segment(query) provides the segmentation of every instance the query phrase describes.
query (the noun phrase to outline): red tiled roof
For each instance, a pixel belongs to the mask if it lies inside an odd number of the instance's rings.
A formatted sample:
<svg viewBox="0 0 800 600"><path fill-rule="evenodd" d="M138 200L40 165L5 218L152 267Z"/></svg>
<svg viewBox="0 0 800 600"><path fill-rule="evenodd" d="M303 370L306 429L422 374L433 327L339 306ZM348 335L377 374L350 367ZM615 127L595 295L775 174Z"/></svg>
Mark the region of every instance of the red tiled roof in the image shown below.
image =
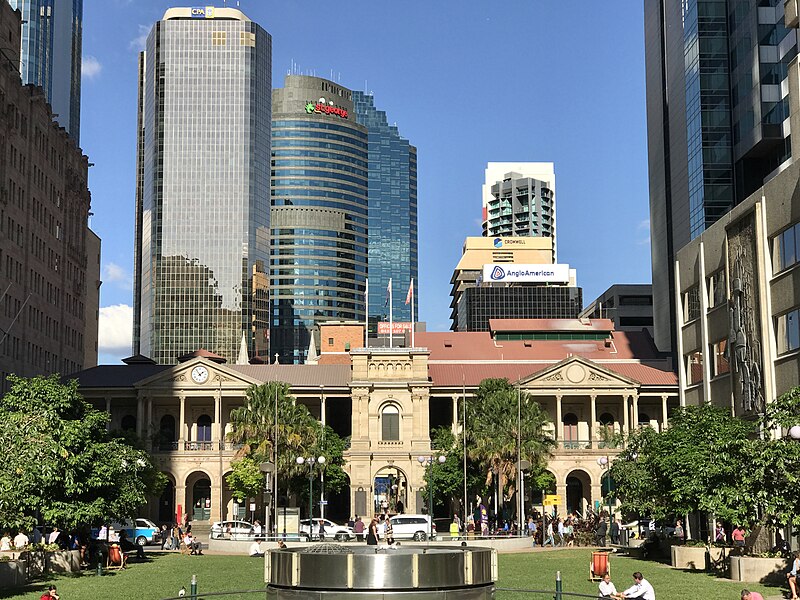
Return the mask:
<svg viewBox="0 0 800 600"><path fill-rule="evenodd" d="M647 332L626 332L614 331L611 345L607 347L605 341L587 340L563 340L499 341L492 338L489 332L420 332L416 334L415 346L429 348L431 361L452 360L475 360L504 361L525 360L560 361L572 355L577 355L593 360L659 360L663 358L657 350Z"/></svg>
<svg viewBox="0 0 800 600"><path fill-rule="evenodd" d="M556 319L489 319L489 330L494 331L594 331L601 332L614 330L613 320L607 319Z"/></svg>
<svg viewBox="0 0 800 600"><path fill-rule="evenodd" d="M297 387L316 387L320 386L341 387L347 387L351 380L351 365L289 365L273 364L271 365L227 365L231 370L236 371L251 378L264 382L275 381L281 381Z"/></svg>

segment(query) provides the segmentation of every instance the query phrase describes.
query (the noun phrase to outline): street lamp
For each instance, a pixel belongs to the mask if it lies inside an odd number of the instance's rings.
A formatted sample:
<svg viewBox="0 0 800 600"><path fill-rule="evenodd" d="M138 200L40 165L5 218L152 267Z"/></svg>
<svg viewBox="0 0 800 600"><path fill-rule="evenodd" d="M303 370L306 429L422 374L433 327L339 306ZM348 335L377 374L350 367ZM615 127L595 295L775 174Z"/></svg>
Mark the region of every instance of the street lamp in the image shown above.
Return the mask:
<svg viewBox="0 0 800 600"><path fill-rule="evenodd" d="M796 440L800 440L800 425L793 425L789 430L789 435L792 439Z"/></svg>
<svg viewBox="0 0 800 600"><path fill-rule="evenodd" d="M304 457L300 456L295 459L298 466L306 465L309 470L309 487L310 491L309 500L309 535L313 534L313 486L314 468L316 464L318 464L323 467L327 459L323 456L316 457Z"/></svg>
<svg viewBox="0 0 800 600"><path fill-rule="evenodd" d="M605 472L608 484L608 505L609 525L611 521L612 510L611 503L611 489L610 462L608 456L602 456L597 459L597 463ZM602 476L601 474L601 494L602 492Z"/></svg>
<svg viewBox="0 0 800 600"><path fill-rule="evenodd" d="M260 471L265 475L265 486L263 498L265 511L265 526L264 531L267 536L272 532L271 523L271 516L270 512L271 500L270 474L274 472L275 466L273 462L263 462L259 464ZM277 519L277 514L275 518Z"/></svg>
<svg viewBox="0 0 800 600"><path fill-rule="evenodd" d="M430 455L428 456L418 456L417 459L421 466L422 466L428 470L428 476L429 500L428 511L430 520L429 524L428 539L431 539L432 535L433 519L433 471L428 468L437 461L442 465L446 460L446 456L442 455L434 456Z"/></svg>

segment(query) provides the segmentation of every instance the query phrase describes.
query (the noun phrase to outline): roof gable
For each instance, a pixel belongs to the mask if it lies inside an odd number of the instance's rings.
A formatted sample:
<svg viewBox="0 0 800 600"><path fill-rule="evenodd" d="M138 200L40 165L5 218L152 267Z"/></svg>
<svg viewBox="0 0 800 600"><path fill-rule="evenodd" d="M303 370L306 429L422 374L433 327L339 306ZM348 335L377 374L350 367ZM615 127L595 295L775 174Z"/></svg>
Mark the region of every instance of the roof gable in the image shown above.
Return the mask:
<svg viewBox="0 0 800 600"><path fill-rule="evenodd" d="M520 382L523 386L532 387L542 387L599 388L624 388L639 387L640 383L587 359L577 356L571 356L555 364L524 378Z"/></svg>
<svg viewBox="0 0 800 600"><path fill-rule="evenodd" d="M260 384L261 382L243 373L235 371L225 364L220 364L204 357L195 357L135 383L134 388L174 388L193 385L199 389L220 386L224 382L226 386L235 385L242 385L247 386ZM209 373L208 378L202 383L194 382L191 375L192 370L199 365L205 367Z"/></svg>

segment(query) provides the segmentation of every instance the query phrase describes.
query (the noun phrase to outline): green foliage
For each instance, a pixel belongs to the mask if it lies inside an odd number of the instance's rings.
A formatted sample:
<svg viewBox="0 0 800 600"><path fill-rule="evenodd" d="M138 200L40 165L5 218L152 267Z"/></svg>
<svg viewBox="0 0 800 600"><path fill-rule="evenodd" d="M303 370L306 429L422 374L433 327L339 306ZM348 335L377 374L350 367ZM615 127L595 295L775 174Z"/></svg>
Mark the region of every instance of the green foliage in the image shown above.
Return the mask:
<svg viewBox="0 0 800 600"><path fill-rule="evenodd" d="M752 525L759 523L800 525L800 496L796 493L800 480L797 466L800 462L800 443L775 438L774 432L797 423L800 416L800 392L795 388L769 405L763 418L757 423L733 417L729 410L706 404L678 409L670 420L670 427L659 434L646 426L628 436L626 449L613 462L611 470L623 511L663 518L672 514L706 511L732 523Z"/></svg>
<svg viewBox="0 0 800 600"><path fill-rule="evenodd" d="M251 458L246 456L231 463L231 472L226 476L226 481L232 493L233 497L240 499L245 499L249 497L254 497L263 491L265 487L265 477L259 467L259 463L257 463Z"/></svg>
<svg viewBox="0 0 800 600"><path fill-rule="evenodd" d="M258 470L258 463L270 461L277 464L278 482L279 488L308 496L308 467L296 465L296 457L325 456L325 488L327 492L338 491L348 482L347 476L343 469L345 442L329 427L324 428L318 420L313 417L304 405L298 404L290 392L289 384L282 382L271 382L249 387L244 405L232 411L231 416L232 431L228 435L228 441L242 445L240 457L249 459ZM261 484L253 488L247 488L255 479L252 473L252 466L239 466L243 471L250 473L240 490L248 489L263 490L264 475L259 472ZM277 445L276 440L276 402L277 406ZM316 485L315 496L322 490ZM274 447L277 451L277 461L273 453ZM319 467L315 467L315 473L319 473ZM245 496L255 496L251 493Z"/></svg>
<svg viewBox="0 0 800 600"><path fill-rule="evenodd" d="M428 499L432 477L434 503L447 499L451 508L463 504L464 484L463 445L462 437L454 435L451 429L447 427L442 427L432 430L432 449L445 454L447 460L443 463L436 462L426 469L424 477L426 484L422 491L424 498ZM473 497L485 489L484 477L476 461L467 460L467 480L468 496Z"/></svg>
<svg viewBox="0 0 800 600"><path fill-rule="evenodd" d="M535 399L526 393L521 392L506 379L486 379L480 383L474 400L467 403L467 431L469 456L479 462L486 474L487 486L493 473L498 474L501 486L509 497L513 495L516 487L518 430L520 439L520 455L522 459L530 461L532 473L537 474L544 470L556 443L546 428L550 423L549 418ZM518 422L518 404L521 417Z"/></svg>
<svg viewBox="0 0 800 600"><path fill-rule="evenodd" d="M113 437L106 430L109 415L92 407L78 393L77 382L62 384L57 375L24 379L11 375L11 390L0 401L0 446L3 450L3 467L0 471L0 526L29 528L38 521L66 528L135 516L136 509L146 503L148 494L159 495L167 479L154 468L147 453Z"/></svg>

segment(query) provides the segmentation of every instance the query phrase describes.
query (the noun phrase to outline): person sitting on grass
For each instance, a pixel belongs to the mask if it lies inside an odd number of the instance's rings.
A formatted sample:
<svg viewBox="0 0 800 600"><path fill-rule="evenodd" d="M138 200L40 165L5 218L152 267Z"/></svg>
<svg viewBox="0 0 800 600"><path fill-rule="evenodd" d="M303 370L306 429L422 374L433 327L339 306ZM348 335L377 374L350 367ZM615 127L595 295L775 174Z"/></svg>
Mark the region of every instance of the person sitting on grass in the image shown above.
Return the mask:
<svg viewBox="0 0 800 600"><path fill-rule="evenodd" d="M752 592L744 588L741 593L741 600L764 600L763 596L757 592Z"/></svg>
<svg viewBox="0 0 800 600"><path fill-rule="evenodd" d="M606 573L603 577L599 585L599 594L600 598L607 598L616 596L618 592L617 591L615 586L611 580L610 574Z"/></svg>
<svg viewBox="0 0 800 600"><path fill-rule="evenodd" d="M265 553L261 547L261 539L257 539L250 545L249 556L252 557L263 557Z"/></svg>
<svg viewBox="0 0 800 600"><path fill-rule="evenodd" d="M50 585L47 590L41 595L40 600L59 600L60 597L57 593L57 589L55 585Z"/></svg>
<svg viewBox="0 0 800 600"><path fill-rule="evenodd" d="M656 600L655 593L653 586L643 577L642 573L637 571L633 573L634 585L620 593L616 594L616 598L625 599Z"/></svg>

